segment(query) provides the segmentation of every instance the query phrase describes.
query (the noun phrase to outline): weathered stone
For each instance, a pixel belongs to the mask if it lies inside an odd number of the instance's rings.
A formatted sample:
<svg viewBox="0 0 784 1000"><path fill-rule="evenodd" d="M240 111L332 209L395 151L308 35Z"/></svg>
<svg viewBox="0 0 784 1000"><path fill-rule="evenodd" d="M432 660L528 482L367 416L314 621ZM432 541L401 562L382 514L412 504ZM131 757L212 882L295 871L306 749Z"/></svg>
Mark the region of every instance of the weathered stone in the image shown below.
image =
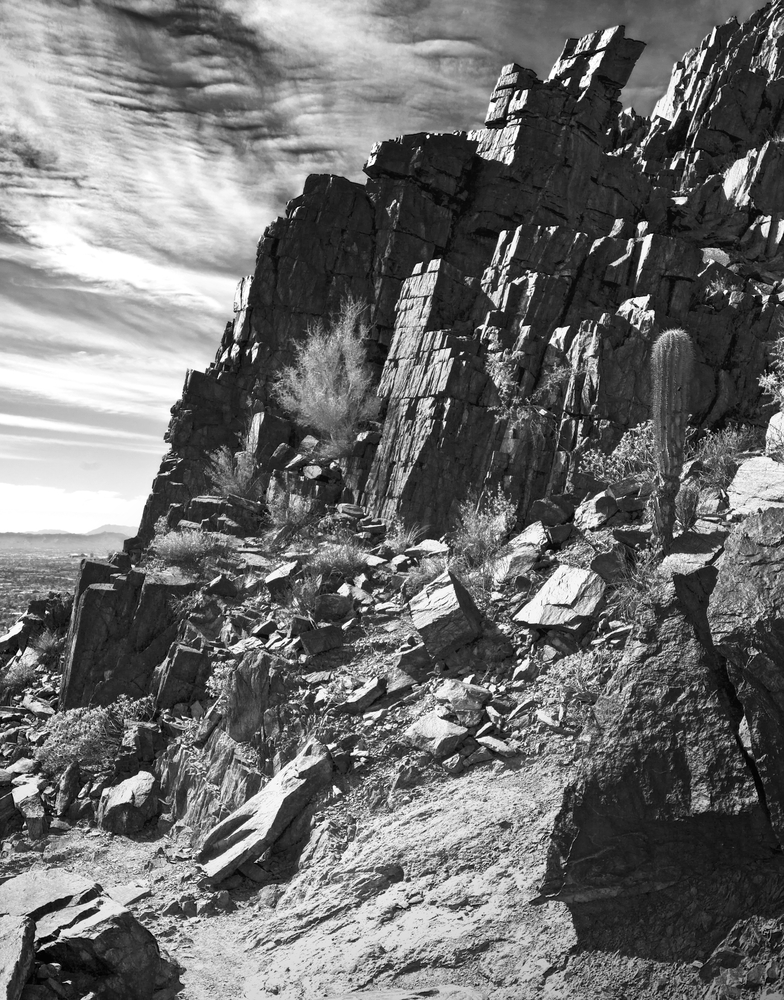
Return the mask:
<svg viewBox="0 0 784 1000"><path fill-rule="evenodd" d="M410 558L419 559L437 556L448 556L450 551L449 547L446 543L430 538L426 538L405 549L405 555Z"/></svg>
<svg viewBox="0 0 784 1000"><path fill-rule="evenodd" d="M26 982L32 970L34 955L34 924L27 916L3 915L0 918L0 999L5 1000L19 1000Z"/></svg>
<svg viewBox="0 0 784 1000"><path fill-rule="evenodd" d="M340 621L353 612L353 601L351 597L346 595L326 593L317 595L314 612L317 620Z"/></svg>
<svg viewBox="0 0 784 1000"><path fill-rule="evenodd" d="M331 781L332 763L328 750L316 741L311 741L293 761L285 767L258 793L207 834L199 848L198 858L209 882L219 882L226 878L241 865L259 858L295 820L316 794Z"/></svg>
<svg viewBox="0 0 784 1000"><path fill-rule="evenodd" d="M349 714L361 714L386 693L387 686L385 677L375 677L356 690L339 706L340 710Z"/></svg>
<svg viewBox="0 0 784 1000"><path fill-rule="evenodd" d="M735 512L746 515L765 509L784 507L784 465L768 457L760 456L746 460L740 465L728 489L730 508Z"/></svg>
<svg viewBox="0 0 784 1000"><path fill-rule="evenodd" d="M582 531L594 530L605 524L618 510L618 503L612 493L608 489L582 502L577 509L574 515L574 522L578 529Z"/></svg>
<svg viewBox="0 0 784 1000"><path fill-rule="evenodd" d="M408 727L405 732L406 739L415 746L428 751L437 757L447 757L455 751L468 735L468 731L465 727L449 722L435 713L430 713L417 720Z"/></svg>
<svg viewBox="0 0 784 1000"><path fill-rule="evenodd" d="M343 631L337 626L331 625L320 628L310 630L301 634L299 638L305 652L309 655L316 655L340 647L344 644Z"/></svg>
<svg viewBox="0 0 784 1000"><path fill-rule="evenodd" d="M300 566L299 560L295 560L280 566L266 577L264 582L268 589L271 596L274 600L280 601L284 599L292 585L294 577Z"/></svg>
<svg viewBox="0 0 784 1000"><path fill-rule="evenodd" d="M771 457L780 462L784 459L784 412L780 411L773 416L769 422L766 432L765 445L765 451L767 456Z"/></svg>
<svg viewBox="0 0 784 1000"><path fill-rule="evenodd" d="M112 832L125 835L139 832L158 815L159 807L159 787L157 779L153 774L141 770L139 773L115 786L105 790L102 794L97 817L99 825Z"/></svg>
<svg viewBox="0 0 784 1000"><path fill-rule="evenodd" d="M615 543L610 550L599 553L591 560L590 569L601 577L607 584L616 584L629 574L630 564L626 548L620 543Z"/></svg>
<svg viewBox="0 0 784 1000"><path fill-rule="evenodd" d="M437 659L475 639L481 633L481 615L470 596L457 577L448 571L428 585L409 602L413 624L419 633L428 652L432 658Z"/></svg>
<svg viewBox="0 0 784 1000"><path fill-rule="evenodd" d="M16 810L23 816L26 830L29 837L34 840L42 839L47 833L49 824L37 784L31 783L25 783L13 788L11 793Z"/></svg>
<svg viewBox="0 0 784 1000"><path fill-rule="evenodd" d="M178 641L171 646L164 661L155 669L151 683L156 705L160 709L169 708L180 702L190 702L204 698L206 694L206 685L212 666L209 656L205 650L191 647Z"/></svg>
<svg viewBox="0 0 784 1000"><path fill-rule="evenodd" d="M66 814L69 808L76 799L81 787L81 775L78 761L72 761L67 766L58 783L55 810L56 816L62 816Z"/></svg>
<svg viewBox="0 0 784 1000"><path fill-rule="evenodd" d="M686 605L671 585L669 601L659 608L657 636L648 644L633 642L594 709L602 736L567 790L554 829L544 892L567 901L583 902L651 892L689 880L712 879L716 866L715 844L723 843L722 864L732 866L770 858L777 841L758 796L753 776L735 739L733 713L715 653L701 644L698 635L708 636L703 623L696 629L683 613ZM682 591L688 603L688 588Z"/></svg>
<svg viewBox="0 0 784 1000"><path fill-rule="evenodd" d="M764 788L772 822L779 837L784 837L784 739L784 688L780 666L784 657L784 509L775 508L750 516L732 532L726 542L716 584L710 597L709 618L712 638L718 650L728 659L730 675L744 712L750 738L752 754Z"/></svg>
<svg viewBox="0 0 784 1000"><path fill-rule="evenodd" d="M561 564L531 601L527 602L514 617L514 621L541 628L557 628L579 634L588 628L591 618L598 610L604 597L605 583L594 571Z"/></svg>
<svg viewBox="0 0 784 1000"><path fill-rule="evenodd" d="M227 574L220 574L211 580L205 589L207 593L226 598L233 599L237 597L239 593L239 589L234 581Z"/></svg>

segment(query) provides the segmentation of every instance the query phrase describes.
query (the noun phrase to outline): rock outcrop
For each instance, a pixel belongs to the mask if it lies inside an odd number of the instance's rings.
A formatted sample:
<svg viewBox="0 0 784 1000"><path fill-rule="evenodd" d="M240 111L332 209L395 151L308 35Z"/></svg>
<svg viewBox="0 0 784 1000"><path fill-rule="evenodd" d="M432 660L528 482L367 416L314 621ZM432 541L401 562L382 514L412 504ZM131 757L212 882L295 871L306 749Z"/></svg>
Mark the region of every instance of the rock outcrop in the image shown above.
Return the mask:
<svg viewBox="0 0 784 1000"><path fill-rule="evenodd" d="M144 514L139 538L146 543L159 516L188 503L202 487L205 455L222 445L238 451L243 430L252 429L260 469L270 477L277 448L297 445L301 435L276 407L269 387L311 321L335 311L348 293L370 302L373 341L368 345L386 412L378 430L363 433L343 469L344 494L380 513L426 523L435 531L452 526L451 504L473 487L503 485L523 517L534 499L563 487L577 454L589 443L612 446L625 428L648 418L647 360L655 332L674 324L688 329L696 347L693 417L700 426L759 414L758 374L763 370L779 304L778 280L767 265L777 255L784 205L775 132L784 107L784 58L774 41L782 18L778 3L759 10L743 27L731 19L677 64L667 93L649 120L622 110L618 99L644 46L618 27L570 41L546 81L514 63L504 67L492 95L485 128L451 135L415 134L377 144L365 165L365 186L332 175L315 175L260 240L255 274L243 279L215 362L205 373L190 372L166 436L172 450L163 461Z"/></svg>

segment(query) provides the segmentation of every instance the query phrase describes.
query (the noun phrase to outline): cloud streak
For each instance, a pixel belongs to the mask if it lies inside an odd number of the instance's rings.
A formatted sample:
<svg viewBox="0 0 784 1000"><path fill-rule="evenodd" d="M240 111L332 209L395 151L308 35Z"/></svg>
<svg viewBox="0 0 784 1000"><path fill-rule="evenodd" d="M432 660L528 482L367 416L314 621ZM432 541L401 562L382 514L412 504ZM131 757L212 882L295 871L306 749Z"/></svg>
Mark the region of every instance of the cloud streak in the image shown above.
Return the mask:
<svg viewBox="0 0 784 1000"><path fill-rule="evenodd" d="M762 5L754 0L664 0L653 7L631 0L558 0L488 0L480 5L457 5L448 0L120 0L28 0L0 5L0 388L7 419L39 419L60 429L2 424L6 471L23 484L63 483L74 492L86 476L98 488L103 475L131 496L143 495L155 470L154 441L159 443L187 367L202 368L211 360L230 312L234 283L253 268L255 241L312 172L335 172L361 180L361 166L373 142L405 132L450 130L480 126L500 65L515 60L546 76L567 37L625 22L628 34L649 43L624 97L647 112L666 87L670 67L685 49L734 12L743 18ZM114 433L116 457L94 451ZM115 518L96 511L97 521Z"/></svg>

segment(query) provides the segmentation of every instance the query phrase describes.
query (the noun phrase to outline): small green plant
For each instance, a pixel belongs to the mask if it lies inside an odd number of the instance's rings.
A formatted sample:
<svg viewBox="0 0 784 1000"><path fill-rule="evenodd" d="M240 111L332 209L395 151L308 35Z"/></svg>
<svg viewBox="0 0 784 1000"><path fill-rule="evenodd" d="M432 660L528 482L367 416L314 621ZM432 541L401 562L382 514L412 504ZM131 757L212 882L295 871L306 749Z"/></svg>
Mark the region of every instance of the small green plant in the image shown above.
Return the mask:
<svg viewBox="0 0 784 1000"><path fill-rule="evenodd" d="M684 330L674 329L662 333L654 344L651 361L652 373L652 418L657 474L652 499L654 543L660 553L666 554L671 546L675 512L675 501L680 485L680 476L684 459L694 353L690 337Z"/></svg>
<svg viewBox="0 0 784 1000"><path fill-rule="evenodd" d="M221 698L228 686L230 680L236 669L236 663L229 661L217 661L213 666L209 677L206 683L206 689L208 694L212 697L217 699Z"/></svg>
<svg viewBox="0 0 784 1000"><path fill-rule="evenodd" d="M229 558L236 548L235 539L222 534L198 530L188 529L183 531L168 531L153 538L150 548L155 560L161 568L175 566L186 572L197 576L205 573L208 567L212 567L220 560Z"/></svg>
<svg viewBox="0 0 784 1000"><path fill-rule="evenodd" d="M608 455L596 448L585 450L580 460L580 470L602 482L617 483L627 480L633 480L641 485L653 482L656 470L652 422L649 420L626 430L615 448Z"/></svg>
<svg viewBox="0 0 784 1000"><path fill-rule="evenodd" d="M305 341L295 347L295 362L279 372L273 392L279 404L301 427L314 431L323 441L321 455L337 457L350 451L361 423L374 417L378 411L378 401L372 390L372 373L366 362L366 353L362 342L368 335L370 328L366 318L368 306L360 300L349 296L344 299L337 315L326 325L320 320L308 327Z"/></svg>
<svg viewBox="0 0 784 1000"><path fill-rule="evenodd" d="M364 570L366 563L366 553L360 542L356 539L350 537L341 541L331 542L322 545L309 557L307 571L314 576L320 576L325 581L331 576L340 576L344 578L351 578Z"/></svg>
<svg viewBox="0 0 784 1000"><path fill-rule="evenodd" d="M771 396L780 409L784 409L784 333L782 329L784 325L784 318L780 314L778 322L779 336L770 346L769 370L759 377L758 382L764 393Z"/></svg>
<svg viewBox="0 0 784 1000"><path fill-rule="evenodd" d="M34 663L27 660L12 660L0 675L0 700L6 701L16 695L22 694L25 689L33 685L36 680L36 671Z"/></svg>
<svg viewBox="0 0 784 1000"><path fill-rule="evenodd" d="M271 524L275 529L290 528L294 532L299 532L313 523L317 517L318 512L313 502L309 498L295 494L283 489L277 489L273 496L268 499L267 508L268 517Z"/></svg>
<svg viewBox="0 0 784 1000"><path fill-rule="evenodd" d="M292 600L300 614L311 615L315 612L316 600L321 590L322 576L309 569L299 579L295 580L291 588Z"/></svg>

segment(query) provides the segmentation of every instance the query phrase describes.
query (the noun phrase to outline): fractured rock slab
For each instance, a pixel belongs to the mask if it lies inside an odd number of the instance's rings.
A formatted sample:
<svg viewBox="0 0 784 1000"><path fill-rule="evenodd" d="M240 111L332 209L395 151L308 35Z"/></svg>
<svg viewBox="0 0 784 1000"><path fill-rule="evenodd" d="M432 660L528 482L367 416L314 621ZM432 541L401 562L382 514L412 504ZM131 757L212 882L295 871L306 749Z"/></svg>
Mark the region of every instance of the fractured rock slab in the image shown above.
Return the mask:
<svg viewBox="0 0 784 1000"><path fill-rule="evenodd" d="M404 735L407 740L415 746L428 751L437 757L447 757L456 750L468 735L468 730L463 726L452 723L442 718L435 713L430 713L417 720L407 728Z"/></svg>
<svg viewBox="0 0 784 1000"><path fill-rule="evenodd" d="M419 632L429 655L435 660L474 640L481 632L481 615L470 595L457 577L447 571L433 581L410 600L410 609L414 626Z"/></svg>
<svg viewBox="0 0 784 1000"><path fill-rule="evenodd" d="M31 971L34 958L34 923L26 916L4 915L0 917L0 999L5 1000L18 1000Z"/></svg>
<svg viewBox="0 0 784 1000"><path fill-rule="evenodd" d="M114 833L127 834L137 833L159 813L159 786L157 778L149 772L141 771L139 773L104 791L101 798L97 816L98 823L101 827Z"/></svg>
<svg viewBox="0 0 784 1000"><path fill-rule="evenodd" d="M746 515L770 508L784 508L784 464L765 456L760 456L746 460L740 465L728 489L729 506L735 512Z"/></svg>
<svg viewBox="0 0 784 1000"><path fill-rule="evenodd" d="M577 634L587 630L591 618L598 610L602 602L606 584L596 572L573 566L560 565L531 601L527 602L514 617L514 621L538 628L558 628Z"/></svg>
<svg viewBox="0 0 784 1000"><path fill-rule="evenodd" d="M313 740L259 792L209 832L199 847L198 858L209 881L215 883L223 880L248 861L254 861L263 855L298 817L314 797L330 783L333 769L331 756L323 745Z"/></svg>

